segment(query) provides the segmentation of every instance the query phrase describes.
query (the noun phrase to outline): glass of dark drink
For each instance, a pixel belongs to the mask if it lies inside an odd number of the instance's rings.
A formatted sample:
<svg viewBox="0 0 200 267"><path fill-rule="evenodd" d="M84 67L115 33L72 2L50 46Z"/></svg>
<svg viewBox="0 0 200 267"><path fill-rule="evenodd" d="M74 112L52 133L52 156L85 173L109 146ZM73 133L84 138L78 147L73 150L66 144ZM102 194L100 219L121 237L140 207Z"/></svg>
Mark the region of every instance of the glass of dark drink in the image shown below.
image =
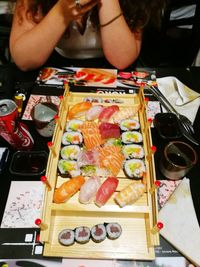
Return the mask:
<svg viewBox="0 0 200 267"><path fill-rule="evenodd" d="M177 180L183 178L194 165L196 164L197 160L197 154L195 150L188 144L184 142L180 141L171 141L165 146L161 157L159 166L160 168L161 173L167 178L173 180Z"/></svg>

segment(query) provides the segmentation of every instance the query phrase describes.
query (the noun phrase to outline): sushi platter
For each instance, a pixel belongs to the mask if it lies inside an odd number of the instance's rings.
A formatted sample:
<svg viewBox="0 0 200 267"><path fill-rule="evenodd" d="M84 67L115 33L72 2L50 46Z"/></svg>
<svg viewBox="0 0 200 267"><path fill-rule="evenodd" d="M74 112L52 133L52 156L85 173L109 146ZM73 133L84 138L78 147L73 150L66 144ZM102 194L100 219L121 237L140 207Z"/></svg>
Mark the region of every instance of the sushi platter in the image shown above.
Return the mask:
<svg viewBox="0 0 200 267"><path fill-rule="evenodd" d="M142 86L137 94L123 94L119 95L107 94L98 95L99 103L91 100L97 98L97 94L89 93L71 92L69 87L66 83L56 122L55 131L51 143L46 172L46 184L42 218L40 224L41 231L40 239L44 244L43 256L69 257L78 258L150 260L155 258L154 246L159 245L159 232L154 230L157 223L157 196L155 188L155 172L153 147L149 120L147 118L146 104ZM113 105L110 100L115 100Z"/></svg>

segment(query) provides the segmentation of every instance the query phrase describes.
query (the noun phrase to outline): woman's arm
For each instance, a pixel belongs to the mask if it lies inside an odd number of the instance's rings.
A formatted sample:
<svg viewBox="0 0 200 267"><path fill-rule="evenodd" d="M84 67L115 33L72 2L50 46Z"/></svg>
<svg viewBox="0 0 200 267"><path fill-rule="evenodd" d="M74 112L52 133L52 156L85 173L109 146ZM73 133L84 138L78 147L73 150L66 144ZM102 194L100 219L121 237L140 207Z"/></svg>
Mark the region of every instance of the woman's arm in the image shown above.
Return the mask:
<svg viewBox="0 0 200 267"><path fill-rule="evenodd" d="M58 42L67 28L70 22L83 14L97 4L98 0L87 0L81 1L85 4L81 9L77 8L74 0L59 0L48 13L39 23L35 23L34 21L27 17L27 0L23 2L26 2L25 7L20 3L24 1L18 0L16 5L10 39L10 47L11 55L14 61L18 67L24 71L37 68L44 64L56 46ZM18 14L23 17L20 22ZM39 16L43 16L40 13Z"/></svg>
<svg viewBox="0 0 200 267"><path fill-rule="evenodd" d="M114 66L119 69L123 69L127 67L134 62L137 58L140 52L141 46L141 31L136 32L132 32L128 26L123 15L122 15L111 23L104 27L100 27L101 33L102 43L103 49L105 56L110 63ZM106 23L121 13L122 11L119 4L119 0L101 0L99 11L99 17L101 25Z"/></svg>

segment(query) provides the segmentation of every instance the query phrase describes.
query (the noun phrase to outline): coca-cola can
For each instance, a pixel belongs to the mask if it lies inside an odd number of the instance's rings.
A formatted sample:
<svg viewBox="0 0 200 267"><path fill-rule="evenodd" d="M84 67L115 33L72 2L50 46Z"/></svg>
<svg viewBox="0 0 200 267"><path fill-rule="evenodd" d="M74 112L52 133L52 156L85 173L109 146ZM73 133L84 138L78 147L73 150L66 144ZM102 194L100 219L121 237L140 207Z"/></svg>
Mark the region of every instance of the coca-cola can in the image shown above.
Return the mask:
<svg viewBox="0 0 200 267"><path fill-rule="evenodd" d="M29 131L28 132L28 128L24 123L18 122L18 108L16 104L13 100L9 99L2 99L4 100L0 100L0 136L2 136L10 145L19 150L29 150L33 147L34 141Z"/></svg>

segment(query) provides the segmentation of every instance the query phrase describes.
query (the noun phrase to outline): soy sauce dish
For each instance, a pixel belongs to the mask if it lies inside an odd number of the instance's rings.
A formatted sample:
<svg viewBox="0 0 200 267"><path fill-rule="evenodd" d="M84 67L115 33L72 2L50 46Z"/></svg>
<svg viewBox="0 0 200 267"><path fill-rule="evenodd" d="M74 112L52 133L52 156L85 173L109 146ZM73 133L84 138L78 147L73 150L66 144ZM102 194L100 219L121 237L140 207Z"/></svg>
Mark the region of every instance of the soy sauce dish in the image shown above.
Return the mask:
<svg viewBox="0 0 200 267"><path fill-rule="evenodd" d="M13 156L11 160L10 169L9 169L11 174L23 176L34 176L41 175L45 173L48 157L48 156L47 152L43 151L18 151L13 154Z"/></svg>
<svg viewBox="0 0 200 267"><path fill-rule="evenodd" d="M155 116L153 123L158 132L158 133L161 137L162 138L168 140L177 139L183 136L182 135L180 128L179 123L177 116L173 113L157 113Z"/></svg>

